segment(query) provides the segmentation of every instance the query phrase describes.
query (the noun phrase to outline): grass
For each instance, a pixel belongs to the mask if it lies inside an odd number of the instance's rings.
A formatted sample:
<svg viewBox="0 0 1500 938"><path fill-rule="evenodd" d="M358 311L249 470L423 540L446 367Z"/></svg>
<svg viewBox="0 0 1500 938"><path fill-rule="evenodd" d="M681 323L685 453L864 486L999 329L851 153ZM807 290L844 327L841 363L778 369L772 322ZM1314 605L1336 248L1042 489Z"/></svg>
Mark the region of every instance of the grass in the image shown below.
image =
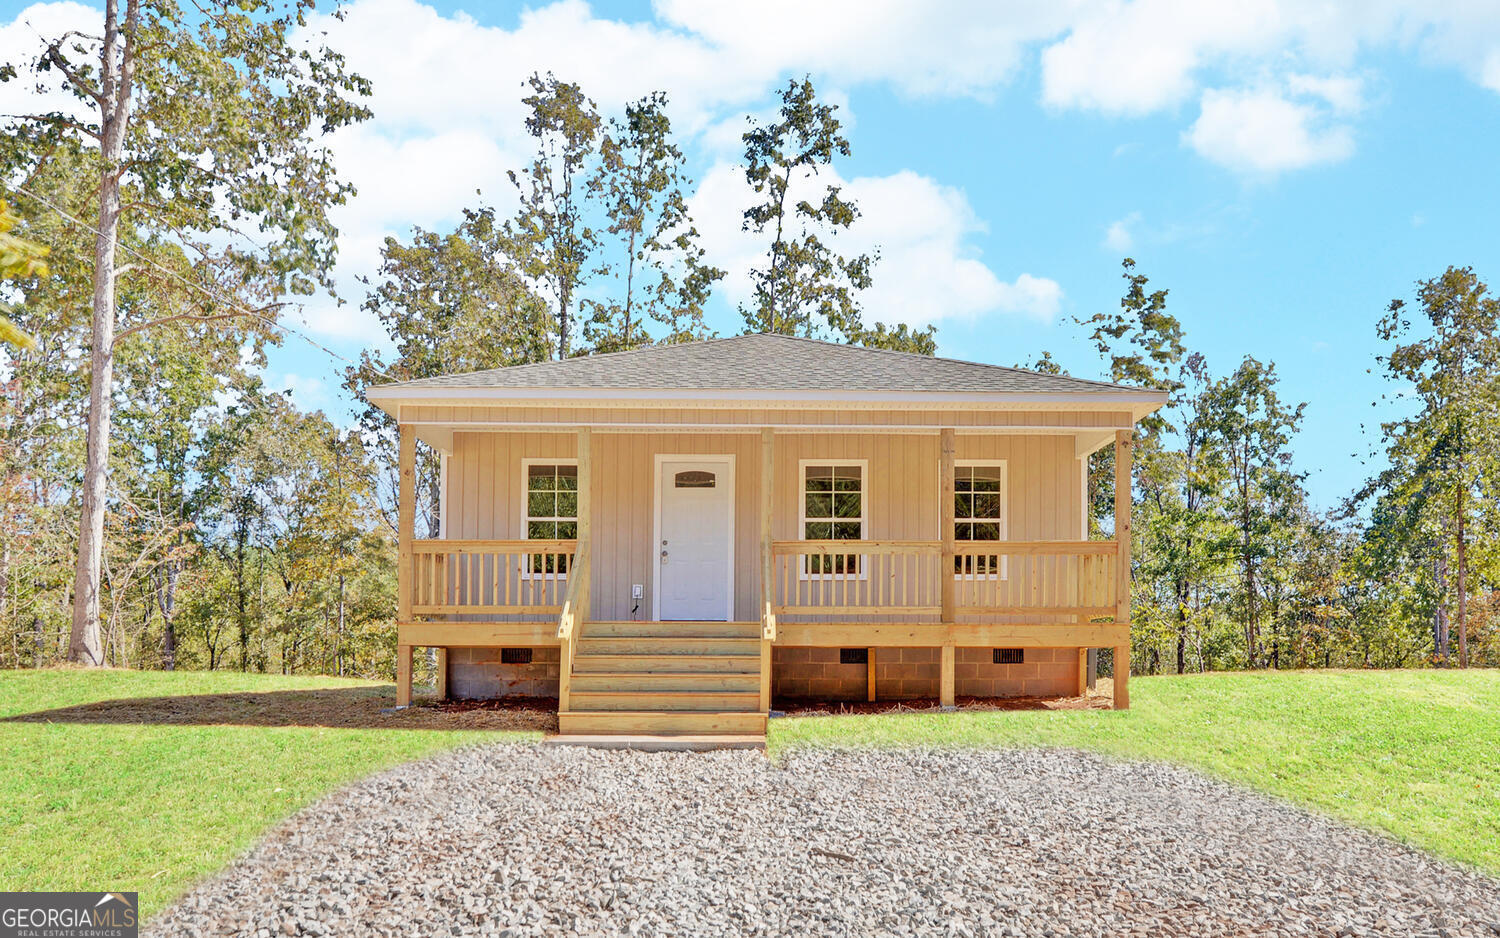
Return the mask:
<svg viewBox="0 0 1500 938"><path fill-rule="evenodd" d="M537 739L539 733L436 727L509 725L507 714L446 714L420 708L394 716L380 713L391 701L391 686L339 679L210 673L51 670L0 674L0 826L0 890L135 890L147 917L247 847L271 825L346 782L399 763L472 742ZM806 746L1065 746L1121 757L1175 761L1500 874L1500 671L1399 671L1395 672L1294 672L1138 678L1132 682L1132 711L979 711L789 718L772 721L768 740L773 756Z"/></svg>
<svg viewBox="0 0 1500 938"><path fill-rule="evenodd" d="M52 670L0 672L0 830L0 890L111 890L140 892L141 913L149 917L202 876L216 871L279 820L351 780L400 763L468 743L537 737L537 733L380 728L380 706L390 704L391 686L344 679L212 673ZM337 726L296 725L296 700L336 701ZM269 709L292 711L291 726L286 717L267 719ZM348 719L355 710L368 714L364 721ZM102 709L92 708L99 701L119 701ZM209 712L208 721L194 719L199 710Z"/></svg>
<svg viewBox="0 0 1500 938"><path fill-rule="evenodd" d="M1422 671L1234 673L1132 679L1130 711L997 711L798 717L772 721L768 742L773 754L804 746L1057 746L1091 750L1123 758L1170 760L1356 824L1386 832L1407 843L1500 874L1500 671Z"/></svg>

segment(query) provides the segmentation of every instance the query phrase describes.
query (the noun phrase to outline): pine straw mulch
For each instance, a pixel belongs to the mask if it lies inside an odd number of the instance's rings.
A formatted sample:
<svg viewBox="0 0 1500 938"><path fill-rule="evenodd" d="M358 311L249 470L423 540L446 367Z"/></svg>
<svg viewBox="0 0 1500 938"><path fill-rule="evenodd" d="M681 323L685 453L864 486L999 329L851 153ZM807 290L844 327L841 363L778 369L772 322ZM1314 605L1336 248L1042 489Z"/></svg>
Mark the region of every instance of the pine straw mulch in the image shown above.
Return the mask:
<svg viewBox="0 0 1500 938"><path fill-rule="evenodd" d="M1082 710L1112 709L1111 681L1100 678L1095 689L1083 697L991 697L957 696L955 702L957 711ZM777 699L773 708L789 716L820 716L918 713L942 711L938 698L917 698L897 701L837 701L794 699Z"/></svg>
<svg viewBox="0 0 1500 938"><path fill-rule="evenodd" d="M177 725L230 725L272 727L312 727L373 729L494 730L557 732L556 700L544 698L509 698L487 701L440 702L418 698L415 706L395 711L394 687L364 687L132 698L104 701L23 714L8 718L16 722L102 724Z"/></svg>

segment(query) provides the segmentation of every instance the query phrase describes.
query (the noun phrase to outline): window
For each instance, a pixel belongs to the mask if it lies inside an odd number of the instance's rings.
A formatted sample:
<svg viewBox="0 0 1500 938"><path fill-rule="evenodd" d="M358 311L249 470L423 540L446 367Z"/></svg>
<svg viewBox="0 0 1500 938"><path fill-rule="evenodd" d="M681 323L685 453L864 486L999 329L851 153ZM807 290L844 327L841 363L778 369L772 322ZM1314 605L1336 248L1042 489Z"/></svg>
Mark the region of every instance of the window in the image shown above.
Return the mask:
<svg viewBox="0 0 1500 938"><path fill-rule="evenodd" d="M674 487L679 488L714 488L716 484L716 476L713 472L697 470L685 470L676 473L674 477Z"/></svg>
<svg viewBox="0 0 1500 938"><path fill-rule="evenodd" d="M577 464L555 463L533 463L528 461L525 465L526 490L525 499L525 537L529 540L577 539ZM566 575L567 556L537 554L529 557L526 568L528 573L537 574Z"/></svg>
<svg viewBox="0 0 1500 938"><path fill-rule="evenodd" d="M1000 462L976 463L960 463L955 468L954 498L955 540L961 542L1005 540L1004 504L1005 496L1005 465ZM1003 558L992 555L961 555L955 558L955 573L960 576L979 577L1004 576Z"/></svg>
<svg viewBox="0 0 1500 938"><path fill-rule="evenodd" d="M802 463L802 535L804 540L862 540L864 536L867 465L862 462L843 464ZM803 572L814 575L861 574L859 557L855 555L808 555Z"/></svg>

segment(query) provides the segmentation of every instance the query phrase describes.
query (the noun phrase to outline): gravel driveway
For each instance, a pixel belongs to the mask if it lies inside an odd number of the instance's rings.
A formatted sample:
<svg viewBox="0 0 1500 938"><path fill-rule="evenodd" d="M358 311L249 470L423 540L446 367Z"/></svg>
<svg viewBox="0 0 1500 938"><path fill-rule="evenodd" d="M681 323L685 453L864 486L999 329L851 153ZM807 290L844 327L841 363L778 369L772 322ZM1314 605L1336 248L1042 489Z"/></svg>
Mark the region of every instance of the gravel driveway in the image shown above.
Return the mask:
<svg viewBox="0 0 1500 938"><path fill-rule="evenodd" d="M645 935L1447 935L1500 936L1500 882L1174 767L1118 762L1067 751L803 752L778 768L757 753L627 753L523 746L493 746L460 751L371 777L320 802L276 829L249 854L148 924L148 935Z"/></svg>

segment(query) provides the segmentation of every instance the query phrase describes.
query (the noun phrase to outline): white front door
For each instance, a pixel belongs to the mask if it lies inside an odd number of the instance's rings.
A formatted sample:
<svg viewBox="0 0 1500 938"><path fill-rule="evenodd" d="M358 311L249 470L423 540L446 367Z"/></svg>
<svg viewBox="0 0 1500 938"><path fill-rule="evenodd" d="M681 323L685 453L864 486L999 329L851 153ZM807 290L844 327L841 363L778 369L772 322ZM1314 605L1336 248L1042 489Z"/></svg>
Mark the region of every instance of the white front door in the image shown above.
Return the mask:
<svg viewBox="0 0 1500 938"><path fill-rule="evenodd" d="M732 618L733 506L733 464L729 458L669 458L660 460L657 500L656 587L657 616L659 620L728 620Z"/></svg>

